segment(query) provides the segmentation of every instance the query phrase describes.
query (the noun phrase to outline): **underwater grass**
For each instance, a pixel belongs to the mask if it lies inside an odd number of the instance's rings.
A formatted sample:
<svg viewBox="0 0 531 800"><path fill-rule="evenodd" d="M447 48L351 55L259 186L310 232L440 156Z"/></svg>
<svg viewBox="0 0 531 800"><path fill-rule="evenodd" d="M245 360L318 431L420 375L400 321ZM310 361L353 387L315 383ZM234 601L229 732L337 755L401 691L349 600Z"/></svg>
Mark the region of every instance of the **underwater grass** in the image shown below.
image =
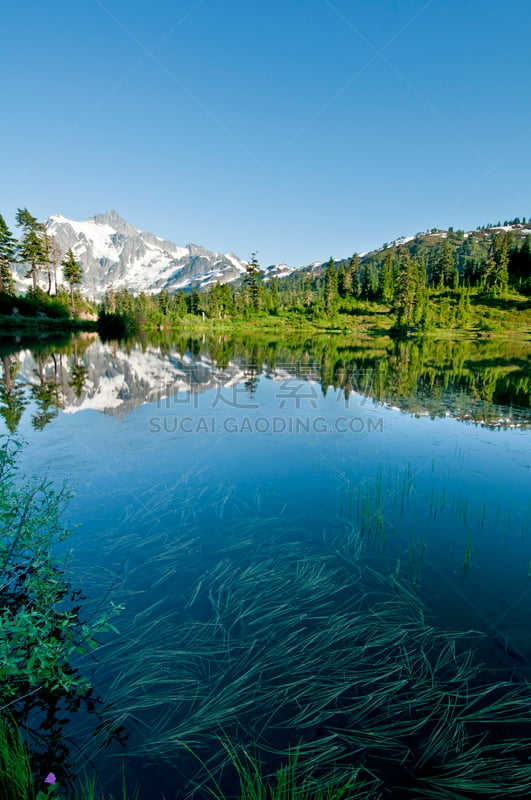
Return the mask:
<svg viewBox="0 0 531 800"><path fill-rule="evenodd" d="M508 776L514 763L514 751L506 752L505 726L511 720L530 721L528 689L523 685L486 683L471 646L481 636L476 632L444 632L430 625L414 585L394 575L383 576L362 564L360 538L354 527L331 531L312 543L248 519L237 524L230 537L222 530L210 540L208 552L195 559L201 547L185 529L175 545L160 533L166 552L146 566L151 580L171 567L177 577L177 590L162 602L145 590L151 601L131 616L131 628L106 654L105 675L109 725L123 723L129 731L128 756L165 761L182 797L204 790L213 775L224 792L231 764L224 741L242 758L243 749L254 756L263 776L274 776L297 746L298 781L309 775L320 781L320 792L355 772L374 777L399 797L401 792L436 792L430 775L444 783L444 796L482 796L454 782L455 760L468 751L472 763L467 771L485 781L485 762L496 755L499 773ZM521 767L517 785L528 780L531 792L531 774ZM531 742L524 735L518 746L524 750ZM191 749L208 769L190 755ZM510 777L505 796L511 797Z"/></svg>
<svg viewBox="0 0 531 800"><path fill-rule="evenodd" d="M367 775L362 775L360 770L352 770L349 775L330 775L326 781L316 777L306 770L300 775L299 764L301 748L296 747L288 752L285 762L271 775L265 774L262 763L245 748L237 748L232 743L223 741L222 745L227 755L228 766L235 774L240 791L233 796L245 800L359 800L365 800L369 797L377 798L375 791L379 781ZM216 800L226 800L226 795L215 776L210 773L210 783L207 788L208 793Z"/></svg>

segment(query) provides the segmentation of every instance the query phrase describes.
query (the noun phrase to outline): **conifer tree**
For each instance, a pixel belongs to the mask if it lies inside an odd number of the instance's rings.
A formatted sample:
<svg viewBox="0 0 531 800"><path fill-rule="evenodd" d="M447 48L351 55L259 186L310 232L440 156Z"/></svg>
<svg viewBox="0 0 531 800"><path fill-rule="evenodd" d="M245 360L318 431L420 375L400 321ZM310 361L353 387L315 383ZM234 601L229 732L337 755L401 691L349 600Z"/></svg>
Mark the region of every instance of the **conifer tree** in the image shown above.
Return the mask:
<svg viewBox="0 0 531 800"><path fill-rule="evenodd" d="M501 231L495 235L485 264L483 285L485 293L494 297L502 297L507 293L508 287L508 281L509 247L512 242L512 236L505 231Z"/></svg>
<svg viewBox="0 0 531 800"><path fill-rule="evenodd" d="M63 269L63 277L69 286L71 306L71 313L73 317L75 312L74 301L74 287L80 285L83 279L83 271L81 266L74 256L72 249L69 249L62 263Z"/></svg>
<svg viewBox="0 0 531 800"><path fill-rule="evenodd" d="M278 312L279 304L279 295L278 280L276 277L272 277L269 282L269 307L272 313L275 314Z"/></svg>
<svg viewBox="0 0 531 800"><path fill-rule="evenodd" d="M361 290L361 282L359 264L359 256L355 253L350 260L350 278L351 290L352 296L356 298L360 296Z"/></svg>
<svg viewBox="0 0 531 800"><path fill-rule="evenodd" d="M37 289L37 278L38 270L47 263L48 257L47 248L44 239L45 230L44 225L37 220L26 208L22 209L18 209L16 216L17 225L22 228L22 236L18 248L21 261L29 263L30 267L25 277L31 277L33 292L36 293Z"/></svg>
<svg viewBox="0 0 531 800"><path fill-rule="evenodd" d="M104 296L103 305L103 314L114 314L116 311L116 297L114 288L111 285L106 291Z"/></svg>
<svg viewBox="0 0 531 800"><path fill-rule="evenodd" d="M0 292L4 292L8 294L14 294L14 287L11 269L11 264L15 263L16 251L16 241L9 229L2 215L0 215Z"/></svg>
<svg viewBox="0 0 531 800"><path fill-rule="evenodd" d="M378 292L378 281L374 265L371 261L370 263L365 263L362 271L360 295L363 299L368 300L374 299Z"/></svg>
<svg viewBox="0 0 531 800"><path fill-rule="evenodd" d="M313 300L312 281L311 277L307 276L304 283L303 299L303 303L306 308L309 308L312 304Z"/></svg>
<svg viewBox="0 0 531 800"><path fill-rule="evenodd" d="M452 246L447 239L439 250L435 252L431 270L431 284L435 289L452 288L456 288L458 281L458 274L454 258Z"/></svg>
<svg viewBox="0 0 531 800"><path fill-rule="evenodd" d="M427 300L425 283L423 279L424 269L422 265L411 259L410 254L407 252L402 255L396 287L393 309L396 314L396 328L401 329L410 326L421 320L424 314Z"/></svg>
<svg viewBox="0 0 531 800"><path fill-rule="evenodd" d="M394 295L395 285L395 280L393 260L391 251L386 254L386 255L380 271L379 280L379 292L381 299L384 303L388 303L392 301Z"/></svg>
<svg viewBox="0 0 531 800"><path fill-rule="evenodd" d="M189 297L190 297L189 301L190 313L196 315L201 314L201 297L198 291L195 288L192 293Z"/></svg>
<svg viewBox="0 0 531 800"><path fill-rule="evenodd" d="M179 318L185 317L188 312L188 308L186 302L186 296L181 288L174 297L174 302L175 312Z"/></svg>
<svg viewBox="0 0 531 800"><path fill-rule="evenodd" d="M251 305L254 311L258 311L260 306L260 285L263 274L260 269L256 252L251 253L251 260L247 265L245 274L243 278L243 283L247 288L249 293Z"/></svg>
<svg viewBox="0 0 531 800"><path fill-rule="evenodd" d="M324 304L325 312L329 315L333 315L337 309L338 301L338 275L333 258L331 257L326 267L324 287Z"/></svg>
<svg viewBox="0 0 531 800"><path fill-rule="evenodd" d="M170 296L166 290L162 290L159 294L157 300L159 309L163 316L166 316L168 313L170 305Z"/></svg>
<svg viewBox="0 0 531 800"><path fill-rule="evenodd" d="M345 263L341 261L338 271L338 292L340 297L343 298L350 296L352 293L352 275L351 270L346 268Z"/></svg>
<svg viewBox="0 0 531 800"><path fill-rule="evenodd" d="M43 234L42 238L44 251L44 261L43 266L45 267L47 279L47 294L50 296L52 292L52 281L55 269L54 258L54 246L53 237L49 236L45 229L43 227ZM57 293L57 286L56 288L56 295Z"/></svg>
<svg viewBox="0 0 531 800"><path fill-rule="evenodd" d="M47 234L48 253L49 257L48 274L48 294L51 294L52 288L52 279L53 283L54 294L57 296L58 292L58 286L57 273L62 261L62 253L56 238Z"/></svg>
<svg viewBox="0 0 531 800"><path fill-rule="evenodd" d="M440 288L444 287L455 288L458 282L458 275L454 259L452 246L448 240L446 240L443 245L442 252L440 258L440 278L441 284Z"/></svg>

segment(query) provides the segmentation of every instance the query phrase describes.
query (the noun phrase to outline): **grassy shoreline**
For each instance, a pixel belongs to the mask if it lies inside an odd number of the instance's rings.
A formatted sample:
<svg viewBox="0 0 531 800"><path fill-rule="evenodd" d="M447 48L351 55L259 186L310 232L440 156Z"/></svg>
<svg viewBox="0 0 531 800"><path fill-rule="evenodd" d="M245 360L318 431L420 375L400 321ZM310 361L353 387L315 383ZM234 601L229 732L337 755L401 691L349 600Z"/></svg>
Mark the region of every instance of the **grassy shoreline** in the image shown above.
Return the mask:
<svg viewBox="0 0 531 800"><path fill-rule="evenodd" d="M98 327L97 320L65 319L66 318L40 317L14 316L0 315L0 335L20 332L25 333L30 332L42 332L89 331L96 331Z"/></svg>
<svg viewBox="0 0 531 800"><path fill-rule="evenodd" d="M250 317L235 317L215 318L189 314L178 319L164 319L151 323L144 321L139 324L116 315L124 327L117 333L112 326L106 329L99 320L44 316L0 315L0 337L17 333L40 335L50 333L81 331L100 331L108 338L122 338L123 334L154 330L181 333L211 333L219 335L235 335L271 332L286 334L338 334L371 337L375 335L400 337L457 338L476 338L503 339L519 337L531 338L531 300L523 295L510 295L504 299L489 299L474 294L470 299L470 305L464 313L458 306L459 296L457 292L443 291L431 296L429 320L423 327L411 326L396 330L395 317L388 305L364 302L346 312L340 312L331 317L320 315L309 317L303 311L260 312Z"/></svg>

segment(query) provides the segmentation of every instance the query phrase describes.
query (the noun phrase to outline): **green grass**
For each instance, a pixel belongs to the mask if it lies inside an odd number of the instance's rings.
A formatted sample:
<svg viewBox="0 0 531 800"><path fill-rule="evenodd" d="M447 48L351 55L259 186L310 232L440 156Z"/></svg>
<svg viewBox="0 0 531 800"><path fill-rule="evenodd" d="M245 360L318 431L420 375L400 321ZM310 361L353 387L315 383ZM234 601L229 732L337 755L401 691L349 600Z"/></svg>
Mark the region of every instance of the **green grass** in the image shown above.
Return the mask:
<svg viewBox="0 0 531 800"><path fill-rule="evenodd" d="M10 717L5 714L0 714L0 797L4 800L34 800L35 794L28 755L18 727Z"/></svg>
<svg viewBox="0 0 531 800"><path fill-rule="evenodd" d="M376 798L375 792L379 781L360 774L360 770L354 769L348 774L331 775L327 781L323 781L308 772L299 770L300 747L296 747L288 753L284 764L271 775L265 774L262 763L245 748L238 748L229 742L223 741L222 745L227 755L229 768L235 774L239 791L236 796L241 800L365 800L369 797ZM225 800L226 795L214 775L210 774L210 783L206 788L215 800Z"/></svg>
<svg viewBox="0 0 531 800"><path fill-rule="evenodd" d="M8 335L14 332L21 332L25 334L68 331L77 331L82 330L93 331L97 330L97 322L89 320L81 320L65 318L11 316L4 315L0 315L0 337L3 335Z"/></svg>
<svg viewBox="0 0 531 800"><path fill-rule="evenodd" d="M321 314L308 315L302 310L281 310L274 314L260 312L249 317L233 317L224 319L210 318L203 320L198 316L188 315L178 322L174 330L221 333L251 333L263 331L288 331L305 330L326 333L354 333L368 335L391 333L396 319L389 306L376 302L356 300L349 304L331 317ZM531 302L528 297L513 293L502 299L484 297L478 290L470 290L469 309L459 312L459 302L462 296L458 290L430 290L430 323L425 331L413 329L409 334L433 338L482 336L505 338L517 335L526 336L531 334Z"/></svg>

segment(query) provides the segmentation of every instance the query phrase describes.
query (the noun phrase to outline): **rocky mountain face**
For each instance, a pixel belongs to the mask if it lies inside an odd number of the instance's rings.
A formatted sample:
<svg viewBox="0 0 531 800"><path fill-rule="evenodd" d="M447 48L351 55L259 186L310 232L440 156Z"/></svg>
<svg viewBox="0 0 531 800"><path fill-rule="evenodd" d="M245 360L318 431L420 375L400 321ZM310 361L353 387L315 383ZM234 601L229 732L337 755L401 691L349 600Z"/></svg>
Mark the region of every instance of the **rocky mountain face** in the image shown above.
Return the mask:
<svg viewBox="0 0 531 800"><path fill-rule="evenodd" d="M221 254L193 244L182 247L147 232L139 231L123 219L113 210L78 223L59 215L51 216L46 222L47 233L54 237L62 255L70 248L84 269L84 281L81 288L84 293L95 298L101 297L110 286L115 289L126 288L134 292L158 292L162 290L173 292L179 289L203 288L215 282L225 283L238 280L245 271L246 262L231 254Z"/></svg>

